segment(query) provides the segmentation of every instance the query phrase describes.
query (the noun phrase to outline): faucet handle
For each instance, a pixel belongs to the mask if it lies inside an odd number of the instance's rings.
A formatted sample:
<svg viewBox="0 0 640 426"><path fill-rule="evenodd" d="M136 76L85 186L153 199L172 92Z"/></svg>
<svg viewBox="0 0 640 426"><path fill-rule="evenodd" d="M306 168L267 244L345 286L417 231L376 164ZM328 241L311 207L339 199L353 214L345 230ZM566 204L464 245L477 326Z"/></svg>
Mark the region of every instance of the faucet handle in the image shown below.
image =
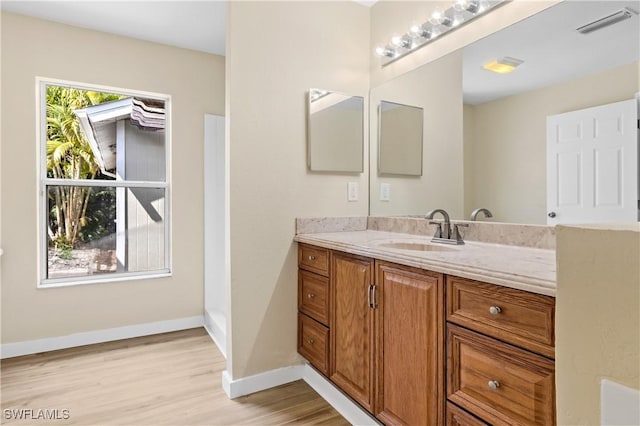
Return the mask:
<svg viewBox="0 0 640 426"><path fill-rule="evenodd" d="M453 234L452 239L455 239L457 244L464 244L464 241L461 234L460 233L459 227L469 227L469 224L463 223L459 223L457 224L453 224Z"/></svg>
<svg viewBox="0 0 640 426"><path fill-rule="evenodd" d="M442 223L437 221L430 221L429 224L437 225L437 227L436 231L434 235L434 238L442 238L442 226L441 228Z"/></svg>

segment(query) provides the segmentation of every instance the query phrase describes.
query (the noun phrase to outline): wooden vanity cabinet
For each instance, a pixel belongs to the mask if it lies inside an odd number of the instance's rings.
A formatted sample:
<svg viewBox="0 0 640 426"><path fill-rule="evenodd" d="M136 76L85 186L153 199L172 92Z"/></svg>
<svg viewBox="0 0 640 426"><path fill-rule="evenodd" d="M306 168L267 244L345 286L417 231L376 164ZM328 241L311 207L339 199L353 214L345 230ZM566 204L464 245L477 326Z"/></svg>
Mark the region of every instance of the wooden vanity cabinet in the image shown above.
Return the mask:
<svg viewBox="0 0 640 426"><path fill-rule="evenodd" d="M374 412L374 343L374 309L372 304L374 271L374 261L368 258L332 251L330 259L330 267L331 309L330 314L331 330L330 379L343 390L370 412Z"/></svg>
<svg viewBox="0 0 640 426"><path fill-rule="evenodd" d="M385 425L555 425L554 340L555 299L550 297L331 250L300 243L298 258L298 351L319 371Z"/></svg>
<svg viewBox="0 0 640 426"><path fill-rule="evenodd" d="M447 391L448 407L462 408L489 424L498 425L554 425L556 420L555 411L555 395L554 330L555 300L551 297L462 278L447 276Z"/></svg>
<svg viewBox="0 0 640 426"><path fill-rule="evenodd" d="M375 299L378 305L375 312L377 339L377 359L376 417L387 425L438 425L444 422L444 309L444 286L442 274L380 261L376 261L376 290Z"/></svg>
<svg viewBox="0 0 640 426"><path fill-rule="evenodd" d="M386 425L435 425L444 423L444 276L440 274L336 251L328 251L328 279L312 271L321 271L325 256L321 249L301 244L299 251L299 352L315 367L352 398ZM323 349L329 349L328 373L324 370ZM329 339L328 345L322 346L322 333L325 328ZM323 303L325 296L320 294L325 287L328 291L328 303ZM324 307L328 307L328 321L324 321ZM315 348L308 344L308 340L315 341Z"/></svg>
<svg viewBox="0 0 640 426"><path fill-rule="evenodd" d="M329 250L304 244L300 244L298 248L298 338L297 347L300 354L304 357L319 371L325 375L329 374L330 337L329 318L330 303L329 296Z"/></svg>

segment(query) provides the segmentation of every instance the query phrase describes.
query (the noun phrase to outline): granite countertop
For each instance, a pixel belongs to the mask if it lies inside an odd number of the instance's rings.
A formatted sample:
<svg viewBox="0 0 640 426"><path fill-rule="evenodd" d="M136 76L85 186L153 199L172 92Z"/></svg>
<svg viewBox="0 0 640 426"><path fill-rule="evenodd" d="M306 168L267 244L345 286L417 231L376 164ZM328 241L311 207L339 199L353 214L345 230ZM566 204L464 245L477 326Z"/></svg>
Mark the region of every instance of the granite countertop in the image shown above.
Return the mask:
<svg viewBox="0 0 640 426"><path fill-rule="evenodd" d="M370 230L337 232L296 234L295 241L415 267L481 281L555 297L556 289L556 265L555 250L525 247L470 241L461 246L431 243L431 238L417 235ZM385 247L388 243L432 244L447 251L433 251L413 250Z"/></svg>

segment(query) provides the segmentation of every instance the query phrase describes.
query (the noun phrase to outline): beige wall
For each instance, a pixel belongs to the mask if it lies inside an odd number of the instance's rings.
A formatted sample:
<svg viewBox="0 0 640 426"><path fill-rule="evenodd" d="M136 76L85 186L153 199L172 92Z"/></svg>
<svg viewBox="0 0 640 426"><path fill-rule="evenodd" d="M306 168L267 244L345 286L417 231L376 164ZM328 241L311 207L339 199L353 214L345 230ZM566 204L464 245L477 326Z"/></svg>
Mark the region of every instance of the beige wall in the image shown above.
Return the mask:
<svg viewBox="0 0 640 426"><path fill-rule="evenodd" d="M381 67L381 62L374 52L375 47L388 44L393 35L400 35L408 31L413 23L422 23L426 21L436 7L448 8L452 1L438 0L380 0L371 7L371 17L370 48L368 52L371 59L370 77L373 88L384 82L457 50L464 46L528 17L559 2L558 0L517 0L504 4L486 15L478 18L472 23L463 26L389 65Z"/></svg>
<svg viewBox="0 0 640 426"><path fill-rule="evenodd" d="M370 214L375 216L399 214L423 215L431 209L444 208L453 218L460 218L463 210L463 189L462 96L462 58L461 51L456 51L440 59L376 87L371 90L370 109L372 113L370 117L370 169L371 205ZM378 126L377 111L382 100L424 108L423 143L423 176L408 176L378 175ZM380 183L388 183L390 187L390 201L380 201Z"/></svg>
<svg viewBox="0 0 640 426"><path fill-rule="evenodd" d="M16 342L121 326L201 315L203 308L203 165L203 113L224 114L224 58L43 21L2 12L2 154L2 243L5 254L0 258L2 263L2 343ZM38 203L36 119L36 76L55 78L172 95L172 222L173 276L169 278L45 289L37 289L37 243Z"/></svg>
<svg viewBox="0 0 640 426"><path fill-rule="evenodd" d="M361 174L311 173L307 171L305 140L306 93L311 86L364 97L367 105L369 58L369 9L352 1L320 2L229 2L227 53L227 124L230 154L230 208L231 228L230 339L232 350L228 366L234 379L296 363L300 359L296 353L297 265L294 222L296 217L367 215L367 172ZM356 202L347 202L347 184L350 180L359 183L360 199Z"/></svg>
<svg viewBox="0 0 640 426"><path fill-rule="evenodd" d="M474 106L465 106L465 218L474 208L485 207L492 211L495 221L525 223L546 224L546 117L552 115L633 98L640 89L638 78L639 63L634 63L566 82Z"/></svg>
<svg viewBox="0 0 640 426"><path fill-rule="evenodd" d="M600 383L602 379L608 379L640 391L640 226L632 224L613 227L595 226L586 228L562 226L557 227L557 260L558 264L556 308L556 360L557 416L558 424L573 425L600 425Z"/></svg>

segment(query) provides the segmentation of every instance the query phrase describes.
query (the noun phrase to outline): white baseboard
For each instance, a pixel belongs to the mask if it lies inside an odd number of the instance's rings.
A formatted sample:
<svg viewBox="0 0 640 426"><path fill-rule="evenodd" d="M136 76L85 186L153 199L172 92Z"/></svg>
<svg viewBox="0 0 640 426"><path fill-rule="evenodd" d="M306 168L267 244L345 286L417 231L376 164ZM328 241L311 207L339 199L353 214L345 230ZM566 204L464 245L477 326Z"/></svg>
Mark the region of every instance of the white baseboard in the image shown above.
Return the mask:
<svg viewBox="0 0 640 426"><path fill-rule="evenodd" d="M326 378L319 373L309 365L305 365L303 379L310 386L352 425L379 425L380 423L372 416L349 398Z"/></svg>
<svg viewBox="0 0 640 426"><path fill-rule="evenodd" d="M183 318L105 329L71 334L63 336L11 343L0 344L0 359L32 354L68 348L112 341L169 332L200 327L204 325L203 315Z"/></svg>
<svg viewBox="0 0 640 426"><path fill-rule="evenodd" d="M308 384L349 422L354 425L381 425L372 416L344 394L327 379L307 364L303 364L269 371L252 376L234 380L226 369L222 374L222 386L228 397L232 399L301 379Z"/></svg>
<svg viewBox="0 0 640 426"><path fill-rule="evenodd" d="M225 392L230 399L232 399L285 384L294 381L302 379L304 372L305 365L293 365L295 366L286 367L261 373L255 375L233 380L228 370L225 370L222 374L222 385Z"/></svg>
<svg viewBox="0 0 640 426"><path fill-rule="evenodd" d="M204 317L204 326L209 335L225 358L227 357L226 348L226 320L222 314L218 313L213 313L205 310Z"/></svg>

